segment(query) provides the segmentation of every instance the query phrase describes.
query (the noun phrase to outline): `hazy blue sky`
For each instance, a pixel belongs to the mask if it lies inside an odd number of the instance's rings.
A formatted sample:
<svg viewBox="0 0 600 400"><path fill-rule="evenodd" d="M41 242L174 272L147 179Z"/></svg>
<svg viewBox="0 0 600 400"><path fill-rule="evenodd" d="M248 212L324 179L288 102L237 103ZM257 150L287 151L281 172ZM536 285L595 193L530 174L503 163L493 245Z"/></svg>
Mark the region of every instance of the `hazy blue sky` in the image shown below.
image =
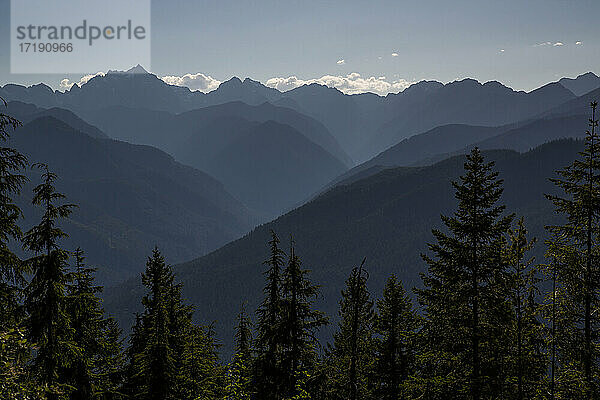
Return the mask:
<svg viewBox="0 0 600 400"><path fill-rule="evenodd" d="M305 1L263 0L259 1L195 0L155 0L152 4L152 71L160 76L202 73L220 82L233 76L248 77L265 82L272 78L296 76L300 80L316 79L326 75L345 77L352 73L389 83L396 81L399 88L406 81L433 79L445 82L468 76L482 81L497 80L517 89L529 90L564 76L574 76L587 71L599 72L600 58L600 0L470 1ZM43 81L56 88L64 77L77 82L82 75L9 75L9 0L0 0L0 83L15 82L28 84Z"/></svg>

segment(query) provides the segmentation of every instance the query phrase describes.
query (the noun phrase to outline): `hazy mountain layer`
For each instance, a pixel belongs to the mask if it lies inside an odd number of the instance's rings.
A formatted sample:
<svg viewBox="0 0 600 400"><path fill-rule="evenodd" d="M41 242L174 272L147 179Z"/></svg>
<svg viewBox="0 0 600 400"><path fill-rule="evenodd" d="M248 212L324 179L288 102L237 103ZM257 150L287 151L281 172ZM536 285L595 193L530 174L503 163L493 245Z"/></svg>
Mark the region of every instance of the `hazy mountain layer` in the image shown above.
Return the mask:
<svg viewBox="0 0 600 400"><path fill-rule="evenodd" d="M28 156L30 162L45 162L59 177L58 188L68 195L68 200L79 205L65 227L70 236L65 243L70 249L80 246L86 251L90 264L98 266L100 283L112 284L142 271L148 254L155 245L159 245L173 262L180 262L210 251L248 231L258 221L245 207L226 192L222 184L204 173L176 162L164 152L148 146L135 145L108 139L92 138L50 115L34 119L16 131L10 144ZM36 170L30 172L31 180L23 192L22 201L27 219L23 225L33 224L36 213L29 205L32 186L39 182Z"/></svg>

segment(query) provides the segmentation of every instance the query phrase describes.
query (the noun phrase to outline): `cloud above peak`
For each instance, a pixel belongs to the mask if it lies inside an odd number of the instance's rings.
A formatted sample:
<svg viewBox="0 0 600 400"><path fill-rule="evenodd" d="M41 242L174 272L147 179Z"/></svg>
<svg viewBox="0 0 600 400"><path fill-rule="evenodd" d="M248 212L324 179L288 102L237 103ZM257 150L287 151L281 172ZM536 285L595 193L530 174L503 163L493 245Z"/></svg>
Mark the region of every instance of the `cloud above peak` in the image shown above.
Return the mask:
<svg viewBox="0 0 600 400"><path fill-rule="evenodd" d="M200 91L206 93L211 91L217 89L222 82L208 75L201 73L189 74L189 73L182 76L176 76L170 75L159 78L166 83L171 85L187 87L193 91Z"/></svg>
<svg viewBox="0 0 600 400"><path fill-rule="evenodd" d="M405 89L413 83L403 79L399 79L391 82L387 80L385 76L375 77L363 77L358 73L354 72L345 76L325 75L319 78L309 79L300 79L296 76L282 77L275 77L267 80L266 86L278 89L283 92L305 85L315 83L337 89L346 94L356 94L370 92L382 95L399 92Z"/></svg>
<svg viewBox="0 0 600 400"><path fill-rule="evenodd" d="M71 90L72 86L76 84L80 87L88 82L88 81L97 76L103 76L106 74L103 72L98 72L95 74L89 74L82 77L80 79L78 82L72 82L67 78L61 80L60 85L60 89L67 90Z"/></svg>

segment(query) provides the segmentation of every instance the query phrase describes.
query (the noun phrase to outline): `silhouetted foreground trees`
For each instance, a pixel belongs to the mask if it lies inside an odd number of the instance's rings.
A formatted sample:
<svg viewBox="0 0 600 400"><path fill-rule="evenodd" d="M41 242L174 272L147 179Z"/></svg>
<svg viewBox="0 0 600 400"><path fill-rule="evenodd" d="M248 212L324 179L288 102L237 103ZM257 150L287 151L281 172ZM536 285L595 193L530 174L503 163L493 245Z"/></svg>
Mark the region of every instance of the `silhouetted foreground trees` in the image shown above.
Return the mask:
<svg viewBox="0 0 600 400"><path fill-rule="evenodd" d="M261 400L313 399L323 400L462 399L600 399L600 139L597 134L596 103L592 103L592 114L584 151L552 181L564 192L559 196L548 196L564 219L564 224L548 227L546 264L537 264L529 254L536 240L529 236L523 218L517 219L500 203L504 185L492 163L486 162L477 147L466 158L464 174L454 184L457 209L451 216L441 216L445 228L433 231L435 241L423 258L429 269L422 274L423 286L414 290L419 307L395 275L390 276L379 299L369 293L366 260L352 270L341 293L337 326L332 343L322 347L316 338L318 330L328 323L328 318L314 306L320 292L300 260L292 238L286 253L276 232L272 232L265 264L265 287L255 323L242 303L235 335L235 352L227 366L219 362L217 341L211 327L193 323L194 308L184 302L174 272L156 247L141 278L146 291L125 349L117 323L105 314L93 276L94 269L86 266L83 250L69 251L61 247L61 219L68 218L74 207L55 188L57 176L41 164L41 183L35 187L32 202L41 209L41 221L23 234L17 224L23 215L12 199L20 193L28 160L13 149L0 147L0 399L93 399L188 400L196 399ZM0 137L4 142L20 122L0 113ZM19 243L30 257L23 260L10 250Z"/></svg>

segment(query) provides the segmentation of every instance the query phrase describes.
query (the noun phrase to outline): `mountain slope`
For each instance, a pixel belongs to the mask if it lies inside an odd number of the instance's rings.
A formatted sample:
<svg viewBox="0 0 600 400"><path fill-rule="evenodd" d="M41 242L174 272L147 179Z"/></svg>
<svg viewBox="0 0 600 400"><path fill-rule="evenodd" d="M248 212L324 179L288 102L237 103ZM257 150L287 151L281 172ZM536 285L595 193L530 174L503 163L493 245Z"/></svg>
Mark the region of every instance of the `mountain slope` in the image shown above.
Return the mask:
<svg viewBox="0 0 600 400"><path fill-rule="evenodd" d="M289 235L293 234L304 266L312 271L311 278L322 287L318 306L335 319L339 293L350 270L366 256L370 276L369 285L373 293L379 293L390 273L396 273L408 287L419 283L419 273L425 268L419 254L427 250L426 243L432 240L430 229L441 225L439 215L452 212L456 204L450 183L463 173L464 156L452 158L429 167L389 169L350 184L339 186L291 212L253 230L250 234L203 257L177 267L178 278L184 283L185 296L196 305L200 318L205 322L216 321L219 337L227 343L231 343L235 316L242 301L248 301L251 311L258 305L264 280L262 262L267 258L269 231L273 228L282 239L286 249ZM495 151L486 153L486 158L495 160L506 188L502 201L507 204L509 210L525 216L528 227L533 235L543 238L544 224L552 223L555 217L550 204L543 195L554 190L547 178L555 175L554 171L568 164L581 147L581 143L573 141L562 141L548 144L522 155L512 151ZM113 312L119 312L119 317L128 327L132 312L139 307L139 281L135 280L107 292L107 307Z"/></svg>
<svg viewBox="0 0 600 400"><path fill-rule="evenodd" d="M69 110L56 107L47 109L38 107L32 104L29 104L16 101L8 102L6 113L16 118L23 123L27 123L35 119L46 116L55 118L64 122L73 128L95 138L109 139L107 135L96 127L86 122Z"/></svg>
<svg viewBox="0 0 600 400"><path fill-rule="evenodd" d="M565 87L575 94L576 96L580 96L585 94L600 87L600 78L593 73L589 72L578 76L579 77L574 78L563 78L558 81L561 85Z"/></svg>
<svg viewBox="0 0 600 400"><path fill-rule="evenodd" d="M539 116L547 118L560 116L589 114L590 110L590 102L597 101L600 99L600 88L598 88L581 96L566 102L543 113Z"/></svg>
<svg viewBox="0 0 600 400"><path fill-rule="evenodd" d="M232 192L237 194L243 203L272 217L276 216L271 210L285 210L315 191L329 181L346 170L344 165L319 146L308 140L295 129L272 120L253 126L215 154L207 171L225 184Z"/></svg>
<svg viewBox="0 0 600 400"><path fill-rule="evenodd" d="M563 117L536 120L522 126L512 129L507 130L498 135L475 143L475 145L482 149L511 149L523 152L547 142L564 138L576 138L580 139L584 138L588 126L587 115L572 115Z"/></svg>
<svg viewBox="0 0 600 400"><path fill-rule="evenodd" d="M194 127L196 135L200 131L205 134L211 134L209 130L203 128L201 124L205 121L211 121L216 118L231 117L243 118L250 121L263 122L271 120L283 124L288 125L298 131L307 138L327 151L346 165L350 165L352 162L348 155L342 149L338 142L322 123L313 118L309 117L289 108L275 106L269 103L264 103L254 106L238 101L236 101L215 106L208 107L183 113L179 117L185 125Z"/></svg>
<svg viewBox="0 0 600 400"><path fill-rule="evenodd" d="M30 162L45 162L60 176L58 187L68 195L68 200L80 205L66 225L66 229L72 236L66 242L69 248L80 246L86 250L90 263L99 267L99 280L105 284L113 284L142 270L147 256L154 245L160 245L174 263L209 251L243 234L255 223L256 219L249 211L224 190L222 184L202 172L175 162L170 156L154 148L110 140L93 138L52 117L44 116L29 122L15 132L10 144L28 156ZM35 211L23 200L27 218L26 225L31 224ZM32 179L23 192L30 199L31 186L38 183L37 175L32 171Z"/></svg>
<svg viewBox="0 0 600 400"><path fill-rule="evenodd" d="M441 125L454 124L461 124L491 126L497 126L514 123L537 115L574 98L574 94L558 83L549 84L528 93L515 91L497 82L488 82L483 84L471 79L466 79L447 84L433 91L421 101L408 102L402 107L395 110L397 116L381 126L366 147L365 152L375 154L382 151L406 138Z"/></svg>

